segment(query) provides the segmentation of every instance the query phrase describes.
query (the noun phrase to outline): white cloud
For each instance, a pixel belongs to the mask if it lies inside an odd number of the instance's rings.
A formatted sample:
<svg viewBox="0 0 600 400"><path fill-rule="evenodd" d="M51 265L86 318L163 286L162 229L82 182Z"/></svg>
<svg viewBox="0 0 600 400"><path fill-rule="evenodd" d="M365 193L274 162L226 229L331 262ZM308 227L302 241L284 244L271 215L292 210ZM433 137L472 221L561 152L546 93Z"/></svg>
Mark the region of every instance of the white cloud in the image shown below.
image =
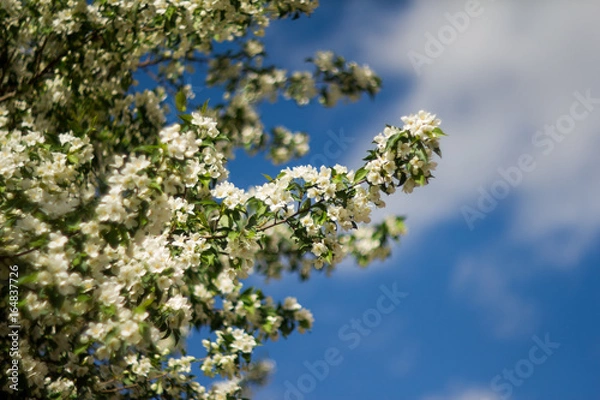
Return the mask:
<svg viewBox="0 0 600 400"><path fill-rule="evenodd" d="M513 288L516 274L511 274L506 265L502 268L473 259L468 259L460 262L455 267L451 281L451 291L458 297L467 299L481 311L485 322L492 330L496 336L501 338L514 336L531 334L535 328L539 317L534 305L519 295Z"/></svg>
<svg viewBox="0 0 600 400"><path fill-rule="evenodd" d="M357 35L344 38L350 47L358 47L361 60L370 60L371 65L384 76L384 83L412 77L409 92L373 117L361 131L375 132L385 123L399 123L398 116L423 108L436 112L443 121L443 127L450 135L443 143L444 157L430 186L407 197L400 195L389 201L387 210L409 215L413 233L418 233L444 220L461 219L461 205L475 206L480 186L486 188L499 178L497 169L514 165L522 153L534 154L537 167L511 192L511 200L516 200L508 237L514 243L528 242L536 246L543 261L564 265L576 263L592 243L600 228L600 182L590 177L593 171L600 170L600 158L595 154L600 144L600 106L576 126L572 133L546 156L531 144L533 135L546 124L552 124L570 108L575 90L583 93L590 88L593 97L600 97L600 81L597 77L600 53L593 51L600 38L600 26L597 22L600 6L598 2L533 1L529 2L480 0L483 10L480 17L471 20L467 29L445 47L443 53L422 68L422 74L418 77L407 55L410 50L425 54L426 33L438 34L443 26L449 24L444 13L454 14L465 9L466 1L419 1L406 8L375 7L371 10L361 2L355 2L346 15L346 25L340 28ZM556 236L566 231L570 233L559 258L547 251L556 248ZM369 144L367 138L348 159L359 159ZM363 21L361 29L346 29L359 20Z"/></svg>

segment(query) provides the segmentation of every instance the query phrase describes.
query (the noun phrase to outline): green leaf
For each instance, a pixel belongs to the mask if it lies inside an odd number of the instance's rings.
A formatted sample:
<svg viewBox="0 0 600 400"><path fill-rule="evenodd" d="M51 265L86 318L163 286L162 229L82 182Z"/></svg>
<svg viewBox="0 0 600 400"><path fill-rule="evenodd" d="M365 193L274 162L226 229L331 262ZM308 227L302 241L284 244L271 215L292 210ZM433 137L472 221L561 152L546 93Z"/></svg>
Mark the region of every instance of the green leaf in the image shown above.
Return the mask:
<svg viewBox="0 0 600 400"><path fill-rule="evenodd" d="M205 266L212 266L216 257L215 256L214 254L210 253L208 254L204 254L201 256L202 264Z"/></svg>
<svg viewBox="0 0 600 400"><path fill-rule="evenodd" d="M37 281L38 273L31 273L33 274L26 275L22 277L18 280L18 285L25 285Z"/></svg>
<svg viewBox="0 0 600 400"><path fill-rule="evenodd" d="M78 355L84 352L88 349L89 345L87 343L75 349L74 354L77 355Z"/></svg>
<svg viewBox="0 0 600 400"><path fill-rule="evenodd" d="M186 110L187 99L186 96L184 92L180 90L175 96L175 104L177 108L180 112L185 112Z"/></svg>
<svg viewBox="0 0 600 400"><path fill-rule="evenodd" d="M86 294L81 294L77 296L77 302L79 303L83 303L88 301L91 300L91 296Z"/></svg>
<svg viewBox="0 0 600 400"><path fill-rule="evenodd" d="M393 149L396 147L402 136L401 134L396 134L390 138L386 144L386 150L389 149Z"/></svg>
<svg viewBox="0 0 600 400"><path fill-rule="evenodd" d="M48 241L47 235L46 237L45 235L31 242L30 245L31 248L36 248L41 247L47 243Z"/></svg>
<svg viewBox="0 0 600 400"><path fill-rule="evenodd" d="M204 212L198 212L196 215L200 221L200 222L204 227L209 228L210 226L209 222Z"/></svg>
<svg viewBox="0 0 600 400"><path fill-rule="evenodd" d="M118 230L115 228L111 228L111 229L104 233L103 236L104 238L109 244L113 249L117 248L120 242L120 236Z"/></svg>
<svg viewBox="0 0 600 400"><path fill-rule="evenodd" d="M134 149L133 148L133 152L141 152L150 154L151 153L154 151L159 149L160 147L160 145L146 145L142 146L139 146Z"/></svg>
<svg viewBox="0 0 600 400"><path fill-rule="evenodd" d="M163 192L161 185L157 182L153 181L147 186L150 188L152 188L159 192L161 195Z"/></svg>
<svg viewBox="0 0 600 400"><path fill-rule="evenodd" d="M134 313L143 313L149 305L153 303L155 299L154 298L153 296L149 296L147 299L134 309Z"/></svg>
<svg viewBox="0 0 600 400"><path fill-rule="evenodd" d="M192 119L193 118L189 115L185 114L180 114L179 117L181 119L185 122L189 124L191 123Z"/></svg>
<svg viewBox="0 0 600 400"><path fill-rule="evenodd" d="M204 114L205 114L205 113L208 108L209 100L211 99L207 99L203 104L201 109L201 113Z"/></svg>
<svg viewBox="0 0 600 400"><path fill-rule="evenodd" d="M354 183L358 183L359 182L365 178L368 172L366 169L366 168L363 167L356 171L354 179Z"/></svg>
<svg viewBox="0 0 600 400"><path fill-rule="evenodd" d="M309 210L311 206L311 199L309 198L307 198L302 204L299 208L299 211L304 212Z"/></svg>
<svg viewBox="0 0 600 400"><path fill-rule="evenodd" d="M323 256L324 261L328 263L328 264L332 264L331 263L333 259L333 252L330 250L329 249L324 257Z"/></svg>
<svg viewBox="0 0 600 400"><path fill-rule="evenodd" d="M272 177L267 174L261 174L270 182L274 180Z"/></svg>
<svg viewBox="0 0 600 400"><path fill-rule="evenodd" d="M437 136L449 136L443 132L439 127L437 127L433 129L432 133L433 133Z"/></svg>

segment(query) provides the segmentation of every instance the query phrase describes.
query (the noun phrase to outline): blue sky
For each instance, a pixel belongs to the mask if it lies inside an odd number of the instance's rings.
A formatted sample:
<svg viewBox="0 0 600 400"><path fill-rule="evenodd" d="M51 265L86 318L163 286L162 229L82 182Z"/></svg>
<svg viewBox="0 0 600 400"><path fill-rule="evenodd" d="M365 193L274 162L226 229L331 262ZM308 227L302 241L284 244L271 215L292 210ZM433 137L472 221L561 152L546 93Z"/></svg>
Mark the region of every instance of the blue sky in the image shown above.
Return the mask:
<svg viewBox="0 0 600 400"><path fill-rule="evenodd" d="M409 195L399 193L387 199L386 212L408 215L409 232L390 259L363 269L346 262L331 278L316 275L305 284L290 276L266 286L266 292L278 299L293 295L316 316L312 332L263 346L258 353L277 362L270 384L256 393L256 399L413 399L417 400L598 399L600 395L600 296L599 292L600 172L600 79L598 74L600 31L598 2L532 1L331 1L323 1L312 17L275 23L267 32L269 59L290 69L303 67L303 59L318 50L331 49L361 63L367 63L383 77L383 90L377 98L329 109L281 104L264 106L262 115L267 124L283 124L293 130L305 130L311 134L311 153L299 162L358 165L373 137L387 124L400 124L400 116L424 109L437 113L448 136L442 143L444 156L430 185ZM240 157L232 163L232 180L243 186L262 182L262 174L278 170L259 158ZM340 152L326 153L326 145L336 136ZM391 291L402 292L402 296L385 296ZM191 350L200 345L191 336Z"/></svg>

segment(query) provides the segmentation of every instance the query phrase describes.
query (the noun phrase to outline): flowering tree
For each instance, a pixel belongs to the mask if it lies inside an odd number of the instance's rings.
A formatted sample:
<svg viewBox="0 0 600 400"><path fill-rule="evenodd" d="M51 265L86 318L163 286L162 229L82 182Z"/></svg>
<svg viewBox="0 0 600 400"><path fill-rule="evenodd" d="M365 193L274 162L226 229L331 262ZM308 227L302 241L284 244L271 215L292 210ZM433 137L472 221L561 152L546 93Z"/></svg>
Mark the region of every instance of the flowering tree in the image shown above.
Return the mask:
<svg viewBox="0 0 600 400"><path fill-rule="evenodd" d="M289 72L266 64L261 36L271 20L312 13L317 0L86 0L27 1L5 0L0 5L0 212L1 313L2 391L30 398L177 398L226 399L241 398L244 385L262 378L265 367L252 359L253 349L261 343L311 328L314 317L292 297L276 301L256 288L243 286L250 271L274 279L286 271L307 279L313 270L331 271L345 256L353 256L361 265L388 255L390 240L398 239L404 229L402 217L390 217L380 224L369 225L371 208L385 206L380 194L392 194L398 186L407 193L427 183L435 166L432 153L439 153L438 138L443 135L436 116L423 112L403 118L403 127L386 126L376 137L363 167L353 172L342 166L302 166L284 169L261 186L243 189L228 182L227 161L236 149L265 153L278 164L308 152L307 135L282 127L266 128L255 109L262 102L283 97L302 105L317 101L326 106L379 91L380 81L371 70L324 51L311 58L312 71ZM195 67L205 74L207 87L223 88L221 103L189 107L194 95L184 79ZM204 335L205 354L187 355L184 344L190 328ZM193 364L199 365L208 385L202 386L190 372ZM138 85L143 76L152 76L153 84ZM174 98L177 110L168 110L169 97Z"/></svg>

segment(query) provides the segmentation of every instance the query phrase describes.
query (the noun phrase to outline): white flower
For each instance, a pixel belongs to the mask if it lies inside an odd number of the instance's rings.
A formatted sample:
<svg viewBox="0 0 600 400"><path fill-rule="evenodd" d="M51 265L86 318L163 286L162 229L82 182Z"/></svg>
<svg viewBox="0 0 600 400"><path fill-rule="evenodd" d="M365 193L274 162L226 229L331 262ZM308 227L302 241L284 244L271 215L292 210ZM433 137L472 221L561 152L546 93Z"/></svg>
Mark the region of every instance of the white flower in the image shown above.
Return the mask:
<svg viewBox="0 0 600 400"><path fill-rule="evenodd" d="M318 257L319 257L328 251L328 250L327 246L323 243L321 242L317 242L312 245L312 249L311 250L314 255Z"/></svg>
<svg viewBox="0 0 600 400"><path fill-rule="evenodd" d="M150 161L144 156L138 157L132 156L123 169L121 173L126 176L135 174L140 171L150 166Z"/></svg>
<svg viewBox="0 0 600 400"><path fill-rule="evenodd" d="M231 343L231 348L234 350L240 351L244 353L250 353L257 344L255 338L251 335L247 334L246 332L241 329L234 329L232 333L234 340L232 344Z"/></svg>
<svg viewBox="0 0 600 400"><path fill-rule="evenodd" d="M89 324L89 327L85 333L95 339L101 339L107 332L107 330L105 325L101 323L95 323L93 322Z"/></svg>
<svg viewBox="0 0 600 400"><path fill-rule="evenodd" d="M120 326L121 336L127 341L133 343L138 343L141 338L139 331L139 327L137 323L133 321L127 321Z"/></svg>
<svg viewBox="0 0 600 400"><path fill-rule="evenodd" d="M216 282L215 283L215 284L217 288L221 293L226 294L233 292L235 289L235 285L233 281L225 271L218 275Z"/></svg>
<svg viewBox="0 0 600 400"><path fill-rule="evenodd" d="M322 71L329 71L333 73L337 73L337 68L335 68L333 63L334 53L330 51L318 51L314 60L314 64Z"/></svg>
<svg viewBox="0 0 600 400"><path fill-rule="evenodd" d="M55 252L61 251L68 240L65 236L52 232L50 235L50 242L48 243L48 247L50 251Z"/></svg>
<svg viewBox="0 0 600 400"><path fill-rule="evenodd" d="M66 394L71 394L71 390L78 390L74 386L74 382L65 378L61 378L48 384L48 391L52 393L59 393L63 395Z"/></svg>
<svg viewBox="0 0 600 400"><path fill-rule="evenodd" d="M187 310L191 308L191 307L186 297L183 296L178 294L172 297L167 301L166 306L171 309L175 311L182 310Z"/></svg>
<svg viewBox="0 0 600 400"><path fill-rule="evenodd" d="M63 145L72 141L73 141L74 137L71 133L62 133L64 134L59 134L59 140L61 144L62 145Z"/></svg>
<svg viewBox="0 0 600 400"><path fill-rule="evenodd" d="M206 134L211 138L215 138L219 133L217 129L217 122L212 118L204 117L200 114L196 112L192 112L192 124L197 126L206 130Z"/></svg>
<svg viewBox="0 0 600 400"><path fill-rule="evenodd" d="M96 212L100 221L114 221L116 222L124 220L127 214L123 204L123 199L118 188L110 192L103 197L101 203L97 206Z"/></svg>
<svg viewBox="0 0 600 400"><path fill-rule="evenodd" d="M293 311L299 310L302 308L295 297L286 297L282 306L284 310Z"/></svg>
<svg viewBox="0 0 600 400"><path fill-rule="evenodd" d="M239 381L238 379L227 381L223 381L215 383L211 391L213 396L209 397L212 399L219 400L228 400L229 396L235 393L240 390Z"/></svg>
<svg viewBox="0 0 600 400"><path fill-rule="evenodd" d="M121 302L123 298L120 294L121 286L112 281L107 281L102 284L99 289L100 294L98 298L102 302L108 305L117 304Z"/></svg>
<svg viewBox="0 0 600 400"><path fill-rule="evenodd" d="M132 371L137 375L138 375L147 377L150 370L151 370L152 366L151 361L149 358L143 357L142 358L139 362L133 364Z"/></svg>
<svg viewBox="0 0 600 400"><path fill-rule="evenodd" d="M204 285L200 284L194 286L194 296L204 301L210 300L213 296L211 292L208 291Z"/></svg>
<svg viewBox="0 0 600 400"><path fill-rule="evenodd" d="M344 166L337 164L333 167L337 174L347 174L348 172L348 168Z"/></svg>
<svg viewBox="0 0 600 400"><path fill-rule="evenodd" d="M264 47L261 42L260 42L256 40L250 40L246 42L245 47L245 51L248 55L249 57L253 57L264 51Z"/></svg>
<svg viewBox="0 0 600 400"><path fill-rule="evenodd" d="M247 194L241 189L236 188L232 183L225 181L217 185L211 192L213 196L217 198L224 199L223 202L229 209L232 209L239 205L243 205L248 199L249 195Z"/></svg>
<svg viewBox="0 0 600 400"><path fill-rule="evenodd" d="M411 132L412 135L419 137L428 137L431 132L440 125L441 121L437 119L435 114L431 114L425 111L421 110L416 114L412 114L401 118L404 123L403 130L407 130Z"/></svg>
<svg viewBox="0 0 600 400"><path fill-rule="evenodd" d="M299 219L300 223L305 227L309 228L313 226L314 224L311 214L306 214L306 215Z"/></svg>
<svg viewBox="0 0 600 400"><path fill-rule="evenodd" d="M297 310L294 314L294 319L295 319L300 322L306 322L308 325L308 330L312 327L314 322L314 318L312 314L309 310L305 309ZM301 326L299 326L298 329L301 333L303 333L305 329Z"/></svg>
<svg viewBox="0 0 600 400"><path fill-rule="evenodd" d="M174 124L164 128L159 134L161 138L161 139L164 143L168 143L175 139L179 137L180 125L178 124Z"/></svg>

